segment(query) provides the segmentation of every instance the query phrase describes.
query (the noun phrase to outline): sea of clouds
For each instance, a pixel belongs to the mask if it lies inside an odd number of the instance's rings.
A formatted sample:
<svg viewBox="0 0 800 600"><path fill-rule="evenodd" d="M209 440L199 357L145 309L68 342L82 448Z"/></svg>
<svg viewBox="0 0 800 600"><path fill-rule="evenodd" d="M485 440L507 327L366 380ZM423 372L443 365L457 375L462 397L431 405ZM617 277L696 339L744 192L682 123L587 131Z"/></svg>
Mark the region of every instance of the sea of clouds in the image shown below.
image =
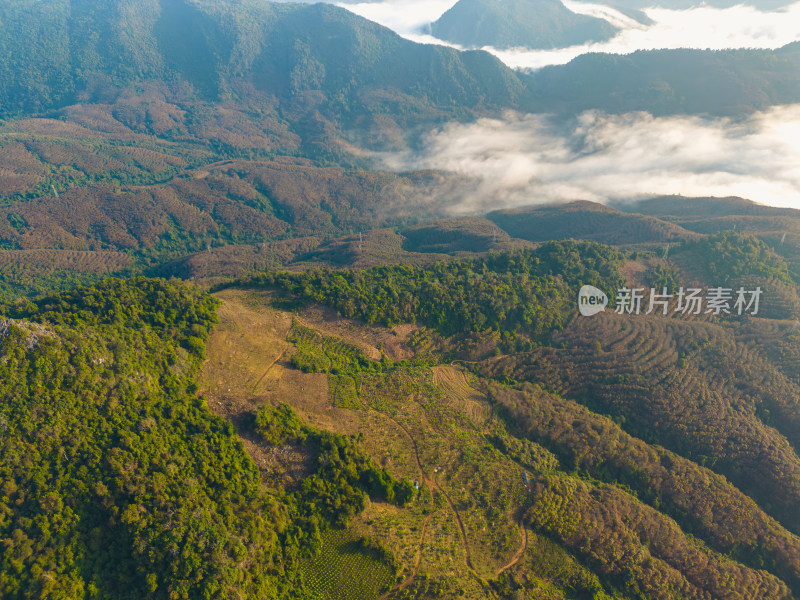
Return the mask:
<svg viewBox="0 0 800 600"><path fill-rule="evenodd" d="M508 114L498 119L483 119L471 124L452 123L428 133L420 149L378 155L382 166L390 170L435 169L457 176L442 184L441 195L456 212L479 212L520 205L579 199L608 202L671 194L690 196L741 196L764 204L800 208L800 105L775 108L741 120L679 116L658 118L642 113L609 116L596 112L583 113L566 126L543 115ZM585 52L627 53L654 48L777 48L800 39L800 2L769 12L742 5L721 9L704 6L687 9L650 8L643 10L653 23L646 26L600 2L563 1L572 11L605 18L621 30L617 36L607 42L550 50L484 48L513 68L532 69L565 63ZM339 0L338 5L382 25L415 42L450 45L423 32L457 0L396 0L356 3Z"/></svg>
<svg viewBox="0 0 800 600"><path fill-rule="evenodd" d="M523 48L505 50L483 47L512 68L535 69L550 65L563 64L584 53L590 52L629 53L637 50L661 48L688 48L711 49L738 48L777 48L800 39L800 1L776 11L760 11L750 6L741 5L723 9L702 6L683 10L673 10L665 8L648 8L643 11L653 21L653 25L643 25L610 7L600 4L568 0L562 2L573 12L604 18L620 29L619 35L605 42L588 44L553 50L534 50ZM458 47L423 33L427 26L455 4L455 0L385 0L384 2L340 3L342 7L393 30L400 35L416 42L448 45Z"/></svg>
<svg viewBox="0 0 800 600"><path fill-rule="evenodd" d="M468 191L463 190L454 205L456 212L479 212L510 206L577 199L605 202L668 194L692 196L740 196L770 205L800 207L800 106L788 106L755 114L743 121L680 116L659 118L643 113L612 116L590 111L581 115L568 126L557 125L544 115L507 115L502 119L484 119L472 124L451 124L428 134L421 150L380 155L386 169L440 169L471 180ZM565 5L575 12L606 18L621 30L618 36L606 42L552 50L485 48L511 67L531 69L564 63L585 52L627 53L652 48L776 48L800 39L800 1L778 11L760 11L746 5L719 9L704 6L682 10L651 8L644 11L654 24L644 25L606 5L566 0ZM406 38L423 43L443 43L421 32L456 2L452 0L388 0L377 3L341 4L344 8L387 26Z"/></svg>
<svg viewBox="0 0 800 600"><path fill-rule="evenodd" d="M683 116L655 117L646 113L607 115L593 111L584 113L565 126L542 115L506 114L503 119L482 119L470 124L451 123L426 135L420 149L379 154L383 167L395 171L426 169L440 170L470 181L470 185L460 189L452 205L452 212L471 213L523 205L580 199L600 202L625 201L662 195L707 196L739 196L770 205L800 208L800 105L792 105L754 114L746 120L716 119Z"/></svg>

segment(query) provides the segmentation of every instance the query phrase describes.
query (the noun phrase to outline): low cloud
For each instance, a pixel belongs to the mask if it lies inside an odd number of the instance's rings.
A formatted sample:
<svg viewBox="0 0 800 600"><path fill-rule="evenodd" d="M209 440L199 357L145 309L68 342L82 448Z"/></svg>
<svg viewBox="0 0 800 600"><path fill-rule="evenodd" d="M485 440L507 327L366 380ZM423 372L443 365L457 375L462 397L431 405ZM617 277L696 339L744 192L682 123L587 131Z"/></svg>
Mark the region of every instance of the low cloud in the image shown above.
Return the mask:
<svg viewBox="0 0 800 600"><path fill-rule="evenodd" d="M413 37L419 34L455 4L457 0L385 0L384 2L338 3L339 6L391 29L400 35Z"/></svg>
<svg viewBox="0 0 800 600"><path fill-rule="evenodd" d="M661 48L688 48L711 49L742 48L777 48L800 39L800 2L776 11L762 11L743 5L722 9L703 6L682 10L651 8L644 11L654 24L644 25L614 9L602 4L567 0L563 3L572 11L606 19L620 29L619 35L605 42L581 45L555 50L534 50L523 48L504 50L487 47L482 48L495 55L512 68L535 69L550 65L564 64L581 54L589 52L601 52L625 54L639 50ZM454 4L455 0L387 0L383 2L339 3L344 8L386 26L412 41L460 47L437 39L426 33L427 25L436 20Z"/></svg>
<svg viewBox="0 0 800 600"><path fill-rule="evenodd" d="M760 112L743 121L689 117L654 117L643 112L612 116L587 111L567 126L556 124L545 116L508 114L502 119L483 119L471 124L450 124L425 136L420 150L379 154L385 168L397 171L432 169L451 173L454 179L470 180L467 186L450 186L442 199L456 213L478 213L515 206L582 199L600 202L632 200L659 195L710 196L741 196L764 204L800 208L800 104Z"/></svg>
<svg viewBox="0 0 800 600"><path fill-rule="evenodd" d="M745 6L737 6L725 9L702 7L683 10L671 10L660 8L646 9L645 13L654 21L654 25L646 26L616 13L626 21L615 19L615 25L623 27L617 36L605 42L588 44L553 50L532 50L524 48L501 50L489 47L483 48L513 68L536 69L546 66L564 64L578 56L590 52L600 52L616 54L627 54L639 50L687 48L704 49L757 48L777 48L800 39L800 2L778 11L764 12ZM609 13L609 9L579 2L564 2L572 11L599 16L601 12Z"/></svg>
<svg viewBox="0 0 800 600"><path fill-rule="evenodd" d="M570 10L575 13L582 14L598 18L604 19L619 29L645 29L647 26L614 8L606 5L580 1L562 0L562 3Z"/></svg>

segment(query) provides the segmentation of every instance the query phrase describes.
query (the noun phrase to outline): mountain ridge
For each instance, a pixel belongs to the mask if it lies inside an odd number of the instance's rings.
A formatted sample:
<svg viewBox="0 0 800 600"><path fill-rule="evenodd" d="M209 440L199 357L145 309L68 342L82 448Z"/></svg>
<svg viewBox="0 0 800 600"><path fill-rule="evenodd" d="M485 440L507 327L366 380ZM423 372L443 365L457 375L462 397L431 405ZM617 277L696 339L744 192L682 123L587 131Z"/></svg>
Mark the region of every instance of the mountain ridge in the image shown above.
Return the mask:
<svg viewBox="0 0 800 600"><path fill-rule="evenodd" d="M614 36L618 30L608 22L601 19L575 13L566 8L559 0L508 0L501 2L490 0L460 0L430 26L431 33L437 38L468 47L490 46L501 49L519 47L541 49L557 48L592 42L606 41Z"/></svg>

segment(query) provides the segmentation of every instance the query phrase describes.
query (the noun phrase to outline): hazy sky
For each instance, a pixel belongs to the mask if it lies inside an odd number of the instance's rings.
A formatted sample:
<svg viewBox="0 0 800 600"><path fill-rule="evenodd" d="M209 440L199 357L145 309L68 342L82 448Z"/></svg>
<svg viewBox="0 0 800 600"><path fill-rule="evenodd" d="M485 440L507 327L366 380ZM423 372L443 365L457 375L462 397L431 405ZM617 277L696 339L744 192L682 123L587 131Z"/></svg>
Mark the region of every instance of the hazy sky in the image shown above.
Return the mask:
<svg viewBox="0 0 800 600"><path fill-rule="evenodd" d="M438 169L476 178L474 189L457 205L457 211L481 212L503 207L579 199L602 202L674 194L690 196L740 196L765 204L800 208L800 104L758 113L744 122L693 117L656 118L644 113L611 116L587 111L568 127L556 127L545 116L508 114L504 119L483 119L471 124L450 124L426 136L423 151L380 154L386 167L393 170Z"/></svg>
<svg viewBox="0 0 800 600"><path fill-rule="evenodd" d="M644 26L608 7L600 5L567 0L563 3L573 11L598 16L604 15L622 30L615 38L607 42L550 51L520 49L506 50L487 49L513 68L537 68L552 64L562 64L587 51L626 53L641 49L684 47L710 49L755 47L764 48L775 48L800 39L800 1L778 12L762 12L749 7L739 6L727 9L699 8L685 10L649 9L645 11L656 24ZM455 0L388 0L378 3L340 4L345 8L388 27L407 38L424 43L445 43L420 32L423 27L435 20L454 4Z"/></svg>

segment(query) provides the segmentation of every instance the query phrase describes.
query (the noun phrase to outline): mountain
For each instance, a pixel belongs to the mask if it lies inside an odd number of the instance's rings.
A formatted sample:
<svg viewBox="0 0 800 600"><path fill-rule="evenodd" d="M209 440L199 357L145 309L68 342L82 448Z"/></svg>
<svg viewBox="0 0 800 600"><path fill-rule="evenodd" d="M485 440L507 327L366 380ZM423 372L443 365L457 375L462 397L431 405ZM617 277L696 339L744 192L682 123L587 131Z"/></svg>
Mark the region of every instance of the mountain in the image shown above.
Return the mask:
<svg viewBox="0 0 800 600"><path fill-rule="evenodd" d="M662 196L618 205L619 210L678 220L692 220L696 218L702 218L711 219L736 215L741 216L787 218L793 220L800 220L800 209L783 208L757 203L747 199L738 197L704 197L700 198L676 196Z"/></svg>
<svg viewBox="0 0 800 600"><path fill-rule="evenodd" d="M621 210L630 211L654 216L681 226L686 229L702 234L715 234L725 231L738 231L754 235L766 242L786 260L792 272L800 279L800 210L788 208L779 208L756 203L742 198L686 198L678 196L670 196L650 199L631 204L618 206Z"/></svg>
<svg viewBox="0 0 800 600"><path fill-rule="evenodd" d="M189 169L160 183L132 179L121 185L121 162L108 176L81 162L81 154L71 156L72 173L60 193L53 186L45 196L0 205L0 242L4 249L0 256L0 296L35 295L49 289L62 289L61 283L88 283L105 274L128 274L162 266L191 254L225 247L258 244L267 255L253 258L255 264L282 264L302 249L309 250L323 242L352 232L390 225L401 226L440 211L431 201L408 204L409 195L428 196L425 183L414 176L314 166L309 161L285 157L274 160L228 160ZM49 138L41 137L27 146L24 136L16 141L26 152L28 147L43 154L51 149ZM214 273L208 273L209 263L195 255L193 263L203 262L202 273L218 276L228 274L227 266ZM219 257L221 250L216 250L206 257Z"/></svg>
<svg viewBox="0 0 800 600"><path fill-rule="evenodd" d="M613 37L617 32L616 28L604 20L574 13L566 8L559 0L460 0L431 25L431 32L435 37L467 47L492 46L496 48L557 48L586 43L604 41Z"/></svg>
<svg viewBox="0 0 800 600"><path fill-rule="evenodd" d="M800 315L800 301L785 264L765 243L731 232L681 243L668 261L643 249L627 252L593 242L560 241L432 263L262 273L218 287L212 295L183 282L143 278L113 280L35 300L0 305L0 474L1 596L15 600L46 590L76 600L90 593L110 599L217 595L224 598L459 598L534 597L541 589L554 598L793 600L800 592L799 457L797 334L775 303L780 285L794 298L788 309ZM713 281L764 282L761 316L605 313L588 318L577 315L575 300L586 282L609 291L650 278L690 286L697 264L714 265ZM487 219L456 219L403 229L417 249L458 252L468 244L509 243ZM624 217L578 204L565 208L565 223L578 211Z"/></svg>
<svg viewBox="0 0 800 600"><path fill-rule="evenodd" d="M377 533L414 566L397 592L414 590L412 597L493 597L491 593L469 583L475 572L491 581L492 590L508 597L533 595L544 587L555 598L796 598L800 581L800 545L795 504L800 490L785 474L798 472L797 335L786 315L775 312L776 288L789 282L786 265L771 249L747 236L726 234L681 244L673 262L643 250L626 253L596 243L551 242L532 248L428 265L377 266L367 269L264 273L224 287L216 294L226 304L226 324L211 338L207 376L211 397L240 411L256 393L272 401L285 397L312 422L322 421L338 431L361 431L381 460L401 472L413 472L426 491L419 500L432 508L438 495L443 513L403 514L372 506L352 527L371 537ZM759 317L603 313L590 318L578 316L575 303L580 285L588 283L609 291L671 274L670 286L691 285L697 264L715 265L708 281L752 283L757 277L769 291ZM303 375L285 368L262 373L286 348L285 339L296 349L292 363ZM433 549L446 547L454 560L443 565ZM792 283L793 315L800 314L796 284ZM471 236L483 223L465 223ZM422 524L430 537L418 536Z"/></svg>
<svg viewBox="0 0 800 600"><path fill-rule="evenodd" d="M530 75L528 83L539 109L570 115L586 110L595 109L617 114L634 111L646 111L655 115L689 114L727 116L741 116L779 104L792 104L800 98L800 41L775 50L724 50L720 51L682 50L638 51L628 55L584 54L563 66L543 68Z"/></svg>
<svg viewBox="0 0 800 600"><path fill-rule="evenodd" d="M88 106L109 125L116 119L135 129L178 141L188 137L212 138L218 149L285 149L341 161L349 143L383 148L408 144L419 128L450 118L466 119L507 109L571 114L588 108L611 111L645 110L657 114L738 114L800 100L798 43L778 50L700 51L685 50L640 52L628 56L585 55L563 66L545 68L532 74L514 72L488 53L414 44L387 29L329 4L278 4L248 0L212 3L190 0L140 3L58 0L47 5L31 0L20 0L0 6L0 47L11 49L0 60L0 117L7 118L70 108L71 112L56 115L68 119L79 105ZM536 23L536 19L514 19L518 23Z"/></svg>
<svg viewBox="0 0 800 600"><path fill-rule="evenodd" d="M582 239L611 244L633 244L664 243L695 239L697 235L679 226L652 217L635 214L628 214L600 204L584 201L536 207L525 207L491 212L485 216L514 237L536 242L572 238Z"/></svg>
<svg viewBox="0 0 800 600"><path fill-rule="evenodd" d="M115 97L123 87L150 81L164 83L176 98L210 101L237 98L268 105L276 99L289 103L285 110L297 119L312 111L334 110L353 117L392 105L392 113L407 114L435 111L440 107L464 109L515 104L526 90L500 62L486 53L459 53L449 48L411 44L387 29L331 5L278 4L251 0L212 2L197 0L150 0L146 2L83 0L57 0L46 5L30 0L20 0L2 5L0 19L5 24L0 35L0 48L17 48L0 62L0 104L3 116L47 110L79 102L95 102Z"/></svg>
<svg viewBox="0 0 800 600"><path fill-rule="evenodd" d="M474 180L431 171L376 172L374 150L414 150L431 128L514 110L545 110L570 120L582 106L618 111L633 106L667 114L686 112L737 114L796 98L798 43L773 51L640 53L627 57L592 56L534 74L515 73L487 54L417 45L334 6L240 0L11 0L0 5L0 559L0 597L4 600L170 599L451 600L795 600L800 597L800 221L797 211L766 207L738 198L656 198L616 208L581 202L454 216L460 190L474 191ZM609 307L589 318L578 311L588 284L608 295ZM660 294L662 304L625 311L625 288ZM703 287L703 311L683 311L684 290Z"/></svg>

